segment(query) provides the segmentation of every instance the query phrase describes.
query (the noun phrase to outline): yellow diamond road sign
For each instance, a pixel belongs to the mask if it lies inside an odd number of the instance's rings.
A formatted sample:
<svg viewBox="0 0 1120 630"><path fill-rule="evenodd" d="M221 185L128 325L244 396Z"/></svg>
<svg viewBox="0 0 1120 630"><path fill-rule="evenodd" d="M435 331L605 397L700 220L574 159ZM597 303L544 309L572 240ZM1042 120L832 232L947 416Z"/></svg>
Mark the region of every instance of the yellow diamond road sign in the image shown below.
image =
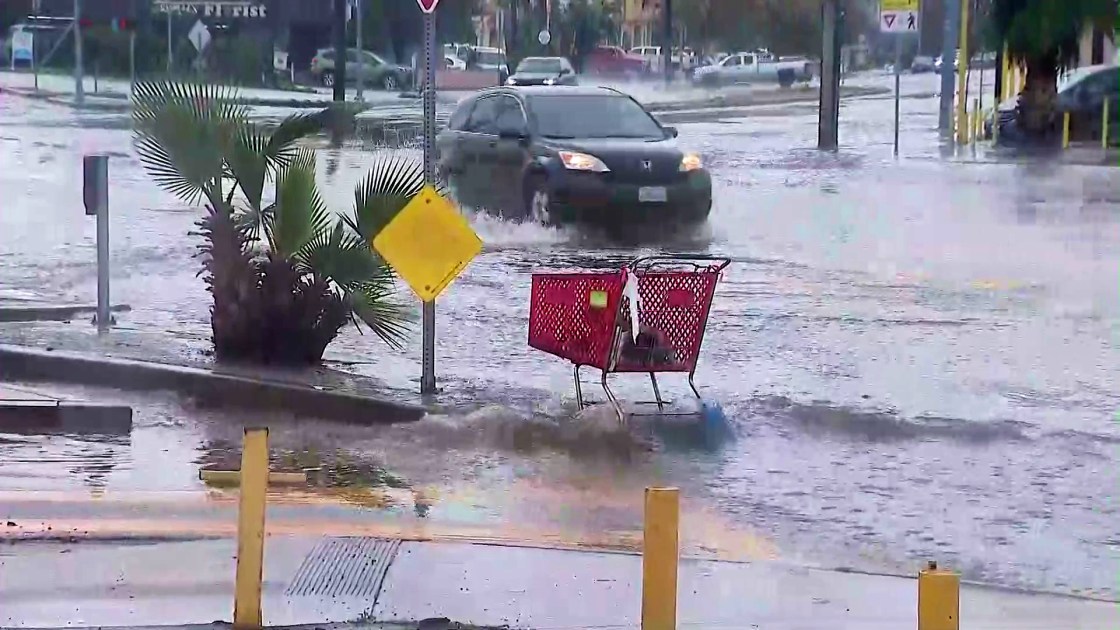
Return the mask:
<svg viewBox="0 0 1120 630"><path fill-rule="evenodd" d="M374 238L372 245L382 257L411 287L422 301L431 301L440 295L482 249L482 242L459 211L433 187L428 184Z"/></svg>

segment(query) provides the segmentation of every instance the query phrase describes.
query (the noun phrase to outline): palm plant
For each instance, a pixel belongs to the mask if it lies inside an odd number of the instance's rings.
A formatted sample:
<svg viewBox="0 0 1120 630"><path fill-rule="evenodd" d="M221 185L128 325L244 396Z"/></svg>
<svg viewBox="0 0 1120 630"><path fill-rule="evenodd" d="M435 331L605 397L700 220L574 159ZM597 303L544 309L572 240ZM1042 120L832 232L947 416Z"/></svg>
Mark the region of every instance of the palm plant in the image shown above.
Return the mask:
<svg viewBox="0 0 1120 630"><path fill-rule="evenodd" d="M1080 33L1088 26L1100 25L1110 30L1118 12L1118 0L983 0L989 4L992 43L997 49L1006 43L1011 60L1023 63L1027 70L1026 84L1019 102L1021 123L1025 132L1037 139L1055 135L1058 128L1057 101L1057 82L1060 72L1072 64L1078 55Z"/></svg>
<svg viewBox="0 0 1120 630"><path fill-rule="evenodd" d="M421 166L398 158L380 159L356 192L353 213L341 217L328 211L315 184L315 152L300 146L300 140L319 132L338 116L338 110L292 115L270 131L248 120L247 110L236 103L233 93L222 87L164 82L138 83L133 94L134 143L143 165L157 184L190 204L205 201L206 213L197 223L203 276L213 299L210 321L217 360L296 366L316 364L345 324L359 322L392 347L399 347L407 330L406 312L392 301L393 271L371 248L372 237L423 187ZM264 194L270 182L276 187L272 202Z"/></svg>

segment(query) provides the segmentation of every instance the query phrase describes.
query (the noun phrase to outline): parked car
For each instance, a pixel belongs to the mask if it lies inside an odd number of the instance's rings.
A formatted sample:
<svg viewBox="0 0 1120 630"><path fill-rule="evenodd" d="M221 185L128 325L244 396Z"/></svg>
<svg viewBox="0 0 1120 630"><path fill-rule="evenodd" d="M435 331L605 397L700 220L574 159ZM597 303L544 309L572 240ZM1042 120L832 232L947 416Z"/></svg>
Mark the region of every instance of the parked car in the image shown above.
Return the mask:
<svg viewBox="0 0 1120 630"><path fill-rule="evenodd" d="M365 85L379 86L387 90L398 90L411 83L411 69L397 64L391 64L375 53L353 48L347 50L346 73L347 82L357 82L359 67L363 69L363 81ZM311 62L311 74L323 85L329 87L334 85L336 63L335 56L335 49L331 48L318 49ZM363 56L361 66L359 66L359 55Z"/></svg>
<svg viewBox="0 0 1120 630"><path fill-rule="evenodd" d="M914 57L910 67L911 72L916 74L932 72L935 70L935 59L930 56L923 56L919 55Z"/></svg>
<svg viewBox="0 0 1120 630"><path fill-rule="evenodd" d="M698 68L693 75L693 82L705 86L717 86L769 81L775 81L786 88L798 81L810 81L814 75L814 64L804 58L791 61L761 61L756 53L736 53L725 58L715 65Z"/></svg>
<svg viewBox="0 0 1120 630"><path fill-rule="evenodd" d="M936 59L934 65L935 70L938 74L941 72L944 64L943 59L943 55L939 55ZM959 69L960 53L959 49L955 52L954 63L954 70Z"/></svg>
<svg viewBox="0 0 1120 630"><path fill-rule="evenodd" d="M499 80L504 83L510 75L510 71L505 53L501 49L490 47L483 47L480 46L471 48L471 60L475 69L499 72ZM472 65L468 63L468 68Z"/></svg>
<svg viewBox="0 0 1120 630"><path fill-rule="evenodd" d="M640 56L630 54L620 47L610 46L598 46L585 56L583 70L585 74L605 76L639 76L650 73L650 64Z"/></svg>
<svg viewBox="0 0 1120 630"><path fill-rule="evenodd" d="M641 46L630 49L629 54L643 59L649 66L652 72L658 73L662 72L663 64L662 46ZM670 54L670 67L675 71L679 70L689 73L694 65L694 59L691 53L691 49L685 49L682 53L681 49L673 49Z"/></svg>
<svg viewBox="0 0 1120 630"><path fill-rule="evenodd" d="M568 59L563 57L526 57L518 66L516 72L507 79L506 85L515 86L533 86L578 85L578 81L573 67Z"/></svg>
<svg viewBox="0 0 1120 630"><path fill-rule="evenodd" d="M664 127L633 98L609 87L504 87L487 90L462 100L437 140L438 171L451 184L459 202L510 218L548 224L589 224L621 230L635 224L695 224L707 220L712 204L712 181L699 155L678 148L675 128Z"/></svg>
<svg viewBox="0 0 1120 630"><path fill-rule="evenodd" d="M1058 114L1071 113L1071 131L1077 138L1092 138L1099 141L1102 129L1104 100L1109 99L1110 143L1116 143L1120 133L1120 67L1115 64L1104 64L1076 69L1059 81L1057 107ZM992 137L994 125L999 124L999 138L1013 143L1023 138L1019 125L1019 96L1017 95L1000 103L995 112L984 124L984 136Z"/></svg>
<svg viewBox="0 0 1120 630"><path fill-rule="evenodd" d="M467 65L465 61L457 56L444 55L445 69L459 71L464 71L467 69Z"/></svg>

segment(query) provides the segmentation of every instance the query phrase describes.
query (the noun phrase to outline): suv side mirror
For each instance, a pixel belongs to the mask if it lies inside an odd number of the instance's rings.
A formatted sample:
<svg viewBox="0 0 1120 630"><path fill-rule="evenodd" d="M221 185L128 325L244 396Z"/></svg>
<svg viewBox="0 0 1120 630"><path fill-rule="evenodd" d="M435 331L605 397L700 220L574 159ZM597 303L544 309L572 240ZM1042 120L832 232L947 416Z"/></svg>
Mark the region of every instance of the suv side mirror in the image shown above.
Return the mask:
<svg viewBox="0 0 1120 630"><path fill-rule="evenodd" d="M679 133L678 129L675 127L667 126L663 128L667 137L673 138L677 138Z"/></svg>
<svg viewBox="0 0 1120 630"><path fill-rule="evenodd" d="M499 139L506 140L512 140L524 143L528 141L528 132L524 129L507 128L505 129L500 129L498 135Z"/></svg>
<svg viewBox="0 0 1120 630"><path fill-rule="evenodd" d="M562 68L560 72L560 75L568 75L572 73L571 69L567 68Z"/></svg>

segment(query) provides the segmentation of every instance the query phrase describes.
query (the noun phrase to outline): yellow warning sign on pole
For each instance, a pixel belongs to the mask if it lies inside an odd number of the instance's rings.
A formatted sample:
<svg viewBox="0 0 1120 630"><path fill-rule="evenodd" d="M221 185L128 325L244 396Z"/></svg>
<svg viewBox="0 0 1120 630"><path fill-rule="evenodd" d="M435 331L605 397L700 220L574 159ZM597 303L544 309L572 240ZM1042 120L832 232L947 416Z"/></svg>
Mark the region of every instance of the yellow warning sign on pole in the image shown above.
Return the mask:
<svg viewBox="0 0 1120 630"><path fill-rule="evenodd" d="M453 204L445 198L432 185L426 185L374 239L372 245L381 256L414 291L422 301L428 302L436 299L482 250L482 241Z"/></svg>

